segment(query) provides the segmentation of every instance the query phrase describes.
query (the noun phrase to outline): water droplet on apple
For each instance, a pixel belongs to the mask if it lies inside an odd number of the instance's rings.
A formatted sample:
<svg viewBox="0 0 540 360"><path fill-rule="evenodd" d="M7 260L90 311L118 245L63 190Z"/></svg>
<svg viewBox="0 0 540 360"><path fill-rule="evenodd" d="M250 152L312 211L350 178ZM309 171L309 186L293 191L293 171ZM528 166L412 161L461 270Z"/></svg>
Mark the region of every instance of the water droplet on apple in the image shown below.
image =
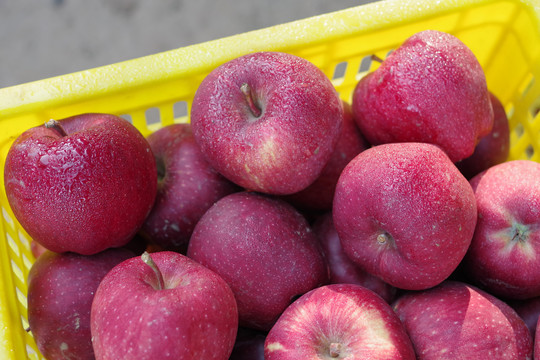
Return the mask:
<svg viewBox="0 0 540 360"><path fill-rule="evenodd" d="M40 157L40 163L46 166L47 165L49 164L49 155L46 154Z"/></svg>

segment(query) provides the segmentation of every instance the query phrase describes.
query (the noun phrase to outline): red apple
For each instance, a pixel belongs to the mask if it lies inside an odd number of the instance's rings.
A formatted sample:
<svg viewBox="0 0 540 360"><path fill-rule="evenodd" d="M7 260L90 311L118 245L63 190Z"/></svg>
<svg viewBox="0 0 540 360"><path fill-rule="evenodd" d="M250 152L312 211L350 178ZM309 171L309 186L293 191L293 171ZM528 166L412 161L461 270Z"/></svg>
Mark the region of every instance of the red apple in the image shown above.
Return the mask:
<svg viewBox="0 0 540 360"><path fill-rule="evenodd" d="M338 235L335 229L331 211L316 219L312 227L318 238L322 246L323 252L329 268L330 274L330 283L336 284L343 283L349 283L363 286L373 291L383 298L388 303L392 302L396 293L396 289L379 278L372 275L364 271L349 258L344 252Z"/></svg>
<svg viewBox="0 0 540 360"><path fill-rule="evenodd" d="M241 325L260 330L269 330L279 316L294 298L328 281L328 275L326 265L315 235L303 216L289 204L283 200L251 192L238 192L224 197L214 204L197 223L189 244L187 255L198 262L219 274L230 286L236 297Z"/></svg>
<svg viewBox="0 0 540 360"><path fill-rule="evenodd" d="M195 94L191 110L191 120L194 136L211 165L226 177L246 189L267 193L283 195L300 191L315 181L330 158L338 138L342 122L343 110L341 101L332 83L322 71L306 60L288 53L272 52L258 52L239 57L217 67L202 81Z"/></svg>
<svg viewBox="0 0 540 360"><path fill-rule="evenodd" d="M354 91L352 100L353 114L362 133L372 145L394 142L425 142L439 145L448 155L454 163L472 155L478 139L488 134L493 127L493 110L491 105L484 72L480 64L470 49L456 37L450 34L433 30L426 30L413 35L387 57L377 69L359 81Z"/></svg>
<svg viewBox="0 0 540 360"><path fill-rule="evenodd" d="M362 152L349 163L341 175L336 189L333 211L334 224L346 255L365 271L398 288L412 290L420 290L435 286L450 276L462 260L469 246L475 229L477 213L474 194L469 183L445 153L437 146L425 143L392 143L373 147Z"/></svg>
<svg viewBox="0 0 540 360"><path fill-rule="evenodd" d="M53 252L74 252L86 255L95 254L111 247L119 247L125 245L141 227L153 204L156 194L157 178L155 161L147 141L135 127L125 120L112 114L80 114L61 120L50 120L44 125L28 129L14 141L7 155L4 172L6 193L10 205L18 221L33 239Z"/></svg>
<svg viewBox="0 0 540 360"><path fill-rule="evenodd" d="M226 283L218 275L183 255L172 251L162 251L151 254L145 253L140 257L136 257L123 262L113 268L105 277L97 289L91 309L91 330L96 360L139 359L218 359L227 360L234 345L238 324L238 315L233 293Z"/></svg>
<svg viewBox="0 0 540 360"><path fill-rule="evenodd" d="M327 211L332 209L332 204L336 185L342 171L349 162L358 154L369 147L369 145L360 132L352 116L352 112L350 104L343 102L344 112L342 129L337 143L330 159L315 182L310 185L305 189L301 191L284 197L284 199L291 203L296 207L304 211Z"/></svg>
<svg viewBox="0 0 540 360"><path fill-rule="evenodd" d="M417 292L409 292L398 299L392 306L404 325L412 341L418 359L450 360L459 359L531 359L533 348L532 338L524 322L512 308L502 301L483 291L467 284L453 281L446 281L434 288Z"/></svg>
<svg viewBox="0 0 540 360"><path fill-rule="evenodd" d="M204 158L193 136L190 124L185 123L166 126L149 135L147 139L154 154L158 170L158 189L155 203L141 230L141 234L153 243L164 249L177 251L185 254L189 240L196 223L211 205L220 198L226 195L239 190L237 186L229 181L212 168Z"/></svg>
<svg viewBox="0 0 540 360"><path fill-rule="evenodd" d="M58 359L95 359L91 340L90 317L92 300L100 282L107 273L117 264L133 256L130 251L123 249L109 249L94 255L81 255L73 253L64 253L60 254L46 251L37 258L28 274L28 293L27 298L29 327L39 350L48 360Z"/></svg>
<svg viewBox="0 0 540 360"><path fill-rule="evenodd" d="M415 359L413 347L403 326L391 307L381 298L370 290L356 284L333 284L317 288L300 297L287 308L267 335L265 343L265 360L278 360L363 359Z"/></svg>
<svg viewBox="0 0 540 360"><path fill-rule="evenodd" d="M540 296L540 258L537 254L540 250L540 164L530 160L515 160L496 165L477 175L470 181L475 194L478 210L478 221L475 233L468 252L465 258L465 262L471 281L496 296L517 299L522 299Z"/></svg>
<svg viewBox="0 0 540 360"><path fill-rule="evenodd" d="M480 139L479 143L476 145L474 153L471 156L460 161L456 164L462 173L469 179L492 166L499 164L507 160L509 153L510 146L509 122L504 107L498 98L492 93L490 93L490 99L492 104L494 115L494 122L492 130L488 135Z"/></svg>

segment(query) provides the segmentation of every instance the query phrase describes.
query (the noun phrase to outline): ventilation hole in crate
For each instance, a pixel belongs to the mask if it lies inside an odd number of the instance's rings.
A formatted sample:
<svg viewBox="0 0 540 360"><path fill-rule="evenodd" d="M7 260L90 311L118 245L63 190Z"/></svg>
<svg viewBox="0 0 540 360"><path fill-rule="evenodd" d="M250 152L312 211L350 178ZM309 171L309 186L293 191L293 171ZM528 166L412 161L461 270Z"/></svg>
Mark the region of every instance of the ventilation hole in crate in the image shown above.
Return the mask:
<svg viewBox="0 0 540 360"><path fill-rule="evenodd" d="M12 270L13 272L20 281L24 283L25 282L25 278L22 271L18 265L12 260L11 259L11 264Z"/></svg>
<svg viewBox="0 0 540 360"><path fill-rule="evenodd" d="M14 253L18 256L20 255L20 251L19 247L15 241L10 235L11 234L6 234L7 241L9 246Z"/></svg>
<svg viewBox="0 0 540 360"><path fill-rule="evenodd" d="M38 360L40 359L35 349L33 348L28 344L26 344L26 351L29 359L32 360Z"/></svg>
<svg viewBox="0 0 540 360"><path fill-rule="evenodd" d="M523 125L520 123L518 123L514 129L514 132L517 137L518 138L519 138L523 135L524 131Z"/></svg>
<svg viewBox="0 0 540 360"><path fill-rule="evenodd" d="M525 153L528 159L531 159L534 155L535 152L533 147L532 144L530 144L526 147L525 152Z"/></svg>
<svg viewBox="0 0 540 360"><path fill-rule="evenodd" d="M533 121L536 117L540 111L540 99L536 99L538 100L534 103L532 105L529 109L529 110L531 117L531 121Z"/></svg>
<svg viewBox="0 0 540 360"><path fill-rule="evenodd" d="M22 256L23 264L27 270L30 270L33 264L31 260L24 254Z"/></svg>
<svg viewBox="0 0 540 360"><path fill-rule="evenodd" d="M524 80L519 87L518 90L522 97L525 97L531 88L534 83L534 77L530 72L525 78Z"/></svg>
<svg viewBox="0 0 540 360"><path fill-rule="evenodd" d="M9 214L6 209L2 207L2 215L7 224L12 228L14 228L14 222L12 218Z"/></svg>
<svg viewBox="0 0 540 360"><path fill-rule="evenodd" d="M515 107L514 107L513 103L509 103L506 107L505 110L508 118L510 119L513 115L515 111Z"/></svg>
<svg viewBox="0 0 540 360"><path fill-rule="evenodd" d="M124 118L124 119L133 124L133 120L131 115L129 114L121 114L120 117Z"/></svg>
<svg viewBox="0 0 540 360"><path fill-rule="evenodd" d="M345 75L347 69L348 63L346 62L339 62L334 69L334 72L332 78L334 80L339 79L343 79Z"/></svg>
<svg viewBox="0 0 540 360"><path fill-rule="evenodd" d="M369 71L371 66L372 60L372 56L370 55L362 58L358 72L359 73L363 73Z"/></svg>
<svg viewBox="0 0 540 360"><path fill-rule="evenodd" d="M27 318L25 318L22 314L21 316L21 322L22 328L30 333L31 333L30 327L28 322ZM31 348L34 353L35 351L35 350Z"/></svg>
<svg viewBox="0 0 540 360"><path fill-rule="evenodd" d="M154 107L150 108L148 108L145 112L145 114L146 122L148 126L160 123L161 121L160 112L158 108Z"/></svg>
<svg viewBox="0 0 540 360"><path fill-rule="evenodd" d="M16 290L17 298L20 304L24 307L28 306L27 305L27 298L23 292L18 288L16 288Z"/></svg>
<svg viewBox="0 0 540 360"><path fill-rule="evenodd" d="M188 113L188 106L186 101L179 101L173 104L173 114L175 119L183 118L187 117Z"/></svg>
<svg viewBox="0 0 540 360"><path fill-rule="evenodd" d="M23 232L19 230L18 233L19 242L21 245L22 246L27 249L30 249L30 241L27 237Z"/></svg>

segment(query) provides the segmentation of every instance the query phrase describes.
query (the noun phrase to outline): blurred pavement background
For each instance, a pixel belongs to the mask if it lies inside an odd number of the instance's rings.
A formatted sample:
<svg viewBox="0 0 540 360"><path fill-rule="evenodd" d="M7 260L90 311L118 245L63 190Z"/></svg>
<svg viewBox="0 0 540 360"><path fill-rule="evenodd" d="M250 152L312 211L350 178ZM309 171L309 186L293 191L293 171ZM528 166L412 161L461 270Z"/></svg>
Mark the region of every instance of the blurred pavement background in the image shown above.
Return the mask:
<svg viewBox="0 0 540 360"><path fill-rule="evenodd" d="M214 0L86 0L0 0L0 88L105 65L240 33L363 4L375 0L236 0L232 1Z"/></svg>

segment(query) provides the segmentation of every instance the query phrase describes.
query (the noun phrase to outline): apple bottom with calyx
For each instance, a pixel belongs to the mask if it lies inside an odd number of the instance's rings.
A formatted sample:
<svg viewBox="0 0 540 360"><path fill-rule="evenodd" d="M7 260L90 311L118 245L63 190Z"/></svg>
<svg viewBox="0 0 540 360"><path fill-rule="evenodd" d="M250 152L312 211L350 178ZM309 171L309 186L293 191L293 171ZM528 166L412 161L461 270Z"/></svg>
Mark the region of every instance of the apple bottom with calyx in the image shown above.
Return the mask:
<svg viewBox="0 0 540 360"><path fill-rule="evenodd" d="M436 287L418 292L409 292L404 295L394 302L392 306L404 325L414 346L418 359L448 360L459 359L531 359L533 347L532 338L524 322L510 306L497 298L475 287L462 282L446 281Z"/></svg>
<svg viewBox="0 0 540 360"><path fill-rule="evenodd" d="M81 255L73 253L63 253L59 254L46 250L35 261L29 273L28 280L29 287L27 297L28 319L30 330L42 355L49 360L60 359L95 359L91 339L90 320L91 306L95 292L104 276L115 266L125 260L134 256L132 252L125 249L109 249L94 255Z"/></svg>
<svg viewBox="0 0 540 360"><path fill-rule="evenodd" d="M390 306L380 297L370 290L356 284L334 284L320 287L310 291L299 298L286 309L266 337L265 346L265 360L279 360L364 359L415 359L413 347L402 324Z"/></svg>
<svg viewBox="0 0 540 360"><path fill-rule="evenodd" d="M475 194L478 211L478 221L472 241L464 260L464 265L472 282L493 295L511 299L525 299L540 296L540 227L540 164L530 160L513 160L493 166L474 177L470 182Z"/></svg>
<svg viewBox="0 0 540 360"><path fill-rule="evenodd" d="M101 282L95 295L91 311L91 326L92 340L97 360L138 359L206 359L227 360L233 348L238 326L238 312L233 293L225 282L217 274L179 253L167 251L150 254L145 252L141 257L136 257L123 262L112 269Z"/></svg>

